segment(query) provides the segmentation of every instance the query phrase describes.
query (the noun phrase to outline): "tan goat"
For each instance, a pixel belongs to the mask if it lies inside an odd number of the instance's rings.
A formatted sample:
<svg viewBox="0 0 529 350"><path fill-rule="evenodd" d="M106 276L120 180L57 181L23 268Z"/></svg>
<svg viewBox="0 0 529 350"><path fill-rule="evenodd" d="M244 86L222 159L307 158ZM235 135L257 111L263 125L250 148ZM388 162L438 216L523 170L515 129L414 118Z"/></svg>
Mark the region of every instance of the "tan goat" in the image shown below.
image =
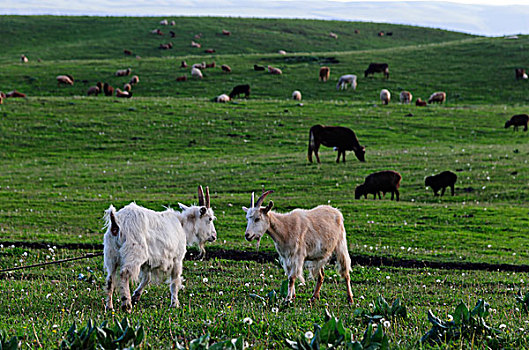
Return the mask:
<svg viewBox="0 0 529 350"><path fill-rule="evenodd" d="M347 290L347 298L349 302L354 302L350 282L351 262L347 247L343 216L339 210L327 205L321 205L310 210L296 209L286 214L282 214L271 211L273 204L271 200L266 207L261 207L265 197L274 191L265 191L254 205L254 194L252 193L250 208L242 207L246 213L247 225L245 236L246 240L250 241L255 239L260 240L265 233L269 234L273 240L281 262L289 281L287 300L291 301L295 296L295 279L304 281L303 272L303 266L309 268L310 276L316 279L316 283L310 303L319 298L324 276L324 266L335 252L340 273L346 282Z"/></svg>

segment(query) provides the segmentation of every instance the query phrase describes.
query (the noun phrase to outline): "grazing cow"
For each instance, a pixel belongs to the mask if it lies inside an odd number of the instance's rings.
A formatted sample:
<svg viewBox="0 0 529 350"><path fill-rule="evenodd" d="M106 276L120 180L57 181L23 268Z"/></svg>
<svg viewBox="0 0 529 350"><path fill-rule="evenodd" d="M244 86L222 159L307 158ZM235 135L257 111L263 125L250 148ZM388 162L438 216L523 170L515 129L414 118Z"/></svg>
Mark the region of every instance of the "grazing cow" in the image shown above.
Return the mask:
<svg viewBox="0 0 529 350"><path fill-rule="evenodd" d="M254 64L254 70L257 71L265 71L266 68L263 66L259 66L261 65Z"/></svg>
<svg viewBox="0 0 529 350"><path fill-rule="evenodd" d="M513 128L513 131L517 131L519 126L524 126L523 132L528 130L529 116L529 115L525 114L519 114L511 117L505 124L505 128L509 128L512 124Z"/></svg>
<svg viewBox="0 0 529 350"><path fill-rule="evenodd" d="M515 74L516 80L523 79L527 79L527 75L525 71L525 69L521 68L515 68Z"/></svg>
<svg viewBox="0 0 529 350"><path fill-rule="evenodd" d="M418 106L423 107L427 106L427 102L422 100L420 97L416 99L415 105Z"/></svg>
<svg viewBox="0 0 529 350"><path fill-rule="evenodd" d="M347 85L351 85L354 91L355 89L356 91L357 83L357 76L352 74L347 74L349 75L344 75L340 77L336 87L337 90L342 90L347 89Z"/></svg>
<svg viewBox="0 0 529 350"><path fill-rule="evenodd" d="M320 68L319 73L319 81L323 81L324 82L328 81L328 80L330 76L330 68L326 66L324 66Z"/></svg>
<svg viewBox="0 0 529 350"><path fill-rule="evenodd" d="M369 74L374 75L374 73L383 73L386 79L389 79L389 67L387 63L370 63L367 70L364 71L365 78L366 76L367 78Z"/></svg>
<svg viewBox="0 0 529 350"><path fill-rule="evenodd" d="M74 80L72 76L70 75L60 75L56 77L58 84L58 86L63 85L74 85Z"/></svg>
<svg viewBox="0 0 529 350"><path fill-rule="evenodd" d="M318 153L320 145L323 145L329 147L335 147L338 152L338 156L335 162L339 163L340 157L343 154L343 162L345 162L345 151L350 150L354 151L355 155L361 162L365 162L365 147L360 145L355 133L349 128L337 126L330 126L314 125L309 131L308 160L312 163L312 153L314 152L318 163L321 163Z"/></svg>
<svg viewBox="0 0 529 350"><path fill-rule="evenodd" d="M390 91L386 89L382 89L380 93L380 98L383 104L384 105L388 105L390 101L391 97L391 95Z"/></svg>
<svg viewBox="0 0 529 350"><path fill-rule="evenodd" d="M225 65L225 64L221 66L222 71L227 73L231 73L232 71L231 67L227 65Z"/></svg>
<svg viewBox="0 0 529 350"><path fill-rule="evenodd" d="M176 78L176 81L180 82L181 81L187 81L187 75L182 75L184 76L180 76Z"/></svg>
<svg viewBox="0 0 529 350"><path fill-rule="evenodd" d="M400 95L400 99L401 103L408 104L410 104L412 100L412 94L408 91L401 91Z"/></svg>
<svg viewBox="0 0 529 350"><path fill-rule="evenodd" d="M239 94L244 94L246 99L247 98L248 98L250 94L250 86L249 84L246 84L242 85L238 85L233 88L229 95L229 96L232 100L234 97L241 95Z"/></svg>
<svg viewBox="0 0 529 350"><path fill-rule="evenodd" d="M302 98L301 93L300 91L296 90L292 93L292 99L294 100L301 101Z"/></svg>
<svg viewBox="0 0 529 350"><path fill-rule="evenodd" d="M402 177L398 172L392 171L379 171L381 172L372 173L366 177L364 183L356 187L355 192L355 199L360 199L362 195L366 198L368 194L373 194L375 200L377 193L380 200L381 198L380 192L383 192L384 196L387 192L391 192L391 200L393 200L396 194L396 201L399 201L399 190L400 182Z"/></svg>
<svg viewBox="0 0 529 350"><path fill-rule="evenodd" d="M455 188L454 187L457 180L457 175L450 171L444 171L437 175L429 176L425 178L425 186L432 188L433 192L434 192L434 196L438 196L439 189L442 189L441 196L443 196L447 187L450 187L452 196L454 196L455 192Z"/></svg>
<svg viewBox="0 0 529 350"><path fill-rule="evenodd" d="M429 97L428 102L428 104L434 103L440 103L440 104L446 101L446 93L444 92L435 92Z"/></svg>

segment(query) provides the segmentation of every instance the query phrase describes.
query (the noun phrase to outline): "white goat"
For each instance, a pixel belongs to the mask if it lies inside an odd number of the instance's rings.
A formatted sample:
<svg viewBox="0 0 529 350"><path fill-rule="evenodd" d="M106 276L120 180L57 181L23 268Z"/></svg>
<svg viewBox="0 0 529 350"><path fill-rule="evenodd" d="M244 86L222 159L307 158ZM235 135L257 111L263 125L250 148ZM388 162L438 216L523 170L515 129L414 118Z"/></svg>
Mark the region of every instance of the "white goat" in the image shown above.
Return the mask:
<svg viewBox="0 0 529 350"><path fill-rule="evenodd" d="M287 300L295 299L295 280L299 279L304 282L303 269L304 265L309 269L311 277L317 279L311 302L319 298L324 276L323 268L334 252L339 265L339 270L347 285L347 298L349 302L354 302L350 284L350 278L351 262L347 247L343 216L339 210L324 204L310 210L296 209L286 214L281 214L271 211L273 204L271 200L266 207L260 207L266 196L274 191L265 191L254 205L254 194L252 193L250 208L242 207L246 213L247 225L245 236L246 240L250 241L256 239L260 240L265 233L269 234L273 240L281 261L282 265L289 280Z"/></svg>
<svg viewBox="0 0 529 350"><path fill-rule="evenodd" d="M206 241L213 242L216 238L216 232L213 222L215 218L213 211L210 206L209 191L207 187L205 201L202 187L199 185L199 205L188 207L180 203L181 213L169 208L162 212L157 212L137 205L133 202L116 212L112 204L105 212L106 232L104 238L104 263L107 271L106 286L107 297L106 304L107 309L113 309L112 296L119 270L122 309L127 312L131 312L133 304L138 302L144 289L153 277L156 282L167 275L170 284L171 300L171 307L179 307L178 292L182 284L181 277L186 249L186 245L199 244L201 255L205 253L204 245ZM130 280L137 280L139 276L140 282L131 299L129 286Z"/></svg>
<svg viewBox="0 0 529 350"><path fill-rule="evenodd" d="M391 97L391 93L386 89L382 89L380 93L380 97L382 104L387 105L389 104Z"/></svg>
<svg viewBox="0 0 529 350"><path fill-rule="evenodd" d="M348 74L350 75L343 75L340 77L336 87L337 90L342 90L347 89L348 84L352 86L353 90L356 90L357 84L357 76L352 74Z"/></svg>

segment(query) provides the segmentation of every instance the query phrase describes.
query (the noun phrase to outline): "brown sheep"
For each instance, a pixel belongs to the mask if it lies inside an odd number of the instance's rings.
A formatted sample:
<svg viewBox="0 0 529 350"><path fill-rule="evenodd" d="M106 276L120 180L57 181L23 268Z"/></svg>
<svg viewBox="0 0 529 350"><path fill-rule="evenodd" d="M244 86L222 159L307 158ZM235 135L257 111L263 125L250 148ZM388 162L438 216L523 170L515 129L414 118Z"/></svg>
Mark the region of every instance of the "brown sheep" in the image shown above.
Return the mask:
<svg viewBox="0 0 529 350"><path fill-rule="evenodd" d="M101 89L97 86L90 86L87 91L87 95L90 96L92 95L97 96L99 94L100 90Z"/></svg>
<svg viewBox="0 0 529 350"><path fill-rule="evenodd" d="M139 83L139 77L136 75L134 75L129 82L130 85L134 85Z"/></svg>
<svg viewBox="0 0 529 350"><path fill-rule="evenodd" d="M330 76L330 68L325 66L323 67L321 67L319 71L319 81L323 81L324 82L328 81L328 80Z"/></svg>
<svg viewBox="0 0 529 350"><path fill-rule="evenodd" d="M399 190L400 182L402 177L398 172L392 171L381 171L368 175L365 179L364 184L357 186L355 190L355 199L360 199L362 195L366 198L368 194L373 194L375 200L377 193L380 200L381 198L380 191L385 195L386 192L391 192L391 201L396 195L396 201L399 201Z"/></svg>
<svg viewBox="0 0 529 350"><path fill-rule="evenodd" d="M125 98L131 98L132 96L132 92L127 91L123 91L118 88L116 88L116 97Z"/></svg>
<svg viewBox="0 0 529 350"><path fill-rule="evenodd" d="M524 126L523 132L528 130L529 116L529 115L525 114L519 114L511 117L505 124L505 128L509 128L511 125L514 126L513 131L517 131L519 126Z"/></svg>
<svg viewBox="0 0 529 350"><path fill-rule="evenodd" d="M176 81L187 81L187 75L182 75L184 76L180 76L176 78Z"/></svg>
<svg viewBox="0 0 529 350"><path fill-rule="evenodd" d="M415 101L416 106L420 106L424 107L427 106L427 102L422 100L420 97L418 99L417 97L416 103Z"/></svg>
<svg viewBox="0 0 529 350"><path fill-rule="evenodd" d="M161 49L165 50L172 49L173 45L170 41L169 43L165 44L161 44L159 45L159 49Z"/></svg>
<svg viewBox="0 0 529 350"><path fill-rule="evenodd" d="M226 30L222 30L222 34L226 36L230 36L231 34L231 32Z"/></svg>
<svg viewBox="0 0 529 350"><path fill-rule="evenodd" d="M187 68L188 66L185 60L183 61L181 61L181 63L180 67L183 68Z"/></svg>
<svg viewBox="0 0 529 350"><path fill-rule="evenodd" d="M428 100L428 104L435 103L442 103L446 101L446 93L444 92L434 92L430 97Z"/></svg>
<svg viewBox="0 0 529 350"><path fill-rule="evenodd" d="M125 84L124 85L123 89L125 92L129 92L133 89L132 88L131 84L127 83Z"/></svg>
<svg viewBox="0 0 529 350"><path fill-rule="evenodd" d="M401 91L400 95L400 99L401 103L407 104L411 103L412 99L412 94L408 91Z"/></svg>
<svg viewBox="0 0 529 350"><path fill-rule="evenodd" d="M216 50L214 49L207 49L206 48L205 53L207 53L211 54L216 52Z"/></svg>
<svg viewBox="0 0 529 350"><path fill-rule="evenodd" d="M206 68L214 68L216 67L216 63L213 61L212 63L208 64L206 64Z"/></svg>
<svg viewBox="0 0 529 350"><path fill-rule="evenodd" d="M72 76L70 75L60 75L56 77L58 84L58 86L63 85L74 85L74 80Z"/></svg>
<svg viewBox="0 0 529 350"><path fill-rule="evenodd" d="M9 92L6 94L6 98L25 98L26 96L27 95L16 90L12 90L14 91Z"/></svg>
<svg viewBox="0 0 529 350"><path fill-rule="evenodd" d="M103 89L105 96L113 96L114 92L114 88L110 85L108 83L104 83L103 88Z"/></svg>
<svg viewBox="0 0 529 350"><path fill-rule="evenodd" d="M454 187L457 180L457 175L450 171L444 171L437 175L429 176L425 178L425 186L432 188L433 192L434 192L434 196L438 196L439 189L442 189L441 196L443 196L447 187L450 187L452 196L454 196L455 192L455 188Z"/></svg>
<svg viewBox="0 0 529 350"><path fill-rule="evenodd" d="M227 73L231 73L232 71L231 67L227 65L226 66L225 64L221 66L222 71L226 72Z"/></svg>
<svg viewBox="0 0 529 350"><path fill-rule="evenodd" d="M273 66L268 66L268 71L270 74L277 75L282 75L282 71L278 68L272 67Z"/></svg>

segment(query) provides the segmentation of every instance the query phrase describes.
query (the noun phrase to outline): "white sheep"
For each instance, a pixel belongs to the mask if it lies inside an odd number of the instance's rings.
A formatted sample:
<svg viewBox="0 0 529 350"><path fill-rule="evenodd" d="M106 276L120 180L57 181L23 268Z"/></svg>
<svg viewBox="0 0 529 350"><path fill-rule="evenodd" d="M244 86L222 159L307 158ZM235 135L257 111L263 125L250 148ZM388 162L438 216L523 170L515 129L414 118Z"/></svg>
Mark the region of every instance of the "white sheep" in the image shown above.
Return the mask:
<svg viewBox="0 0 529 350"><path fill-rule="evenodd" d="M23 53L21 56L21 62L23 63L27 63L29 60Z"/></svg>
<svg viewBox="0 0 529 350"><path fill-rule="evenodd" d="M400 96L399 95L401 103L407 104L411 103L412 99L412 94L408 91L401 91Z"/></svg>
<svg viewBox="0 0 529 350"><path fill-rule="evenodd" d="M158 24L162 25L167 26L169 23L167 19L165 19L159 22L161 23Z"/></svg>
<svg viewBox="0 0 529 350"><path fill-rule="evenodd" d="M281 69L270 66L268 66L268 71L270 74L277 75L282 75L282 73Z"/></svg>
<svg viewBox="0 0 529 350"><path fill-rule="evenodd" d="M194 66L191 70L191 75L194 77L201 79L203 78L203 74L202 74L201 70L195 67Z"/></svg>
<svg viewBox="0 0 529 350"><path fill-rule="evenodd" d="M354 302L350 282L351 262L347 247L346 235L343 216L339 210L327 205L321 205L310 210L296 209L286 214L282 214L271 211L273 204L271 200L266 207L261 207L265 197L274 191L265 191L254 205L254 196L252 192L250 208L242 207L246 213L247 225L245 233L246 240L250 241L255 239L260 240L265 233L269 234L273 240L281 262L289 281L287 298L288 302L295 297L295 279L303 280L303 266L308 267L311 277L317 279L311 302L319 298L320 292L324 277L323 268L331 257L335 253L340 273L347 283L347 298L349 302Z"/></svg>
<svg viewBox="0 0 529 350"><path fill-rule="evenodd" d="M181 213L169 208L162 212L157 212L137 205L133 202L116 212L112 204L105 212L106 232L104 236L104 264L107 270L106 287L106 309L113 309L112 297L118 273L120 280L119 285L122 303L122 309L127 312L131 312L133 303L138 302L145 288L151 280L158 281L165 277L169 278L171 297L171 307L179 307L178 293L182 283L181 277L186 249L186 245L199 244L201 255L205 252L204 245L205 241L213 242L216 238L216 232L213 222L215 218L213 211L210 206L209 191L207 187L205 201L202 187L199 185L199 205L188 207L180 203ZM131 298L129 281L139 279L140 283Z"/></svg>
<svg viewBox="0 0 529 350"><path fill-rule="evenodd" d="M292 94L292 99L294 100L301 101L302 99L301 92L297 90L295 90Z"/></svg>
<svg viewBox="0 0 529 350"><path fill-rule="evenodd" d="M380 93L380 97L382 104L387 105L389 104L391 97L391 93L386 89L382 89Z"/></svg>
<svg viewBox="0 0 529 350"><path fill-rule="evenodd" d="M357 76L353 74L350 74L346 75L342 75L339 79L337 84L336 87L337 90L342 90L347 89L347 85L349 84L354 89L352 90L356 90L357 84Z"/></svg>
<svg viewBox="0 0 529 350"><path fill-rule="evenodd" d="M72 76L70 75L60 75L56 77L57 82L59 87L61 84L68 85L74 85L74 80Z"/></svg>
<svg viewBox="0 0 529 350"><path fill-rule="evenodd" d="M131 74L131 68L127 68L127 69L118 70L115 72L115 76L127 76Z"/></svg>
<svg viewBox="0 0 529 350"><path fill-rule="evenodd" d="M226 94L221 94L215 98L215 102L224 103L228 102L232 99Z"/></svg>

